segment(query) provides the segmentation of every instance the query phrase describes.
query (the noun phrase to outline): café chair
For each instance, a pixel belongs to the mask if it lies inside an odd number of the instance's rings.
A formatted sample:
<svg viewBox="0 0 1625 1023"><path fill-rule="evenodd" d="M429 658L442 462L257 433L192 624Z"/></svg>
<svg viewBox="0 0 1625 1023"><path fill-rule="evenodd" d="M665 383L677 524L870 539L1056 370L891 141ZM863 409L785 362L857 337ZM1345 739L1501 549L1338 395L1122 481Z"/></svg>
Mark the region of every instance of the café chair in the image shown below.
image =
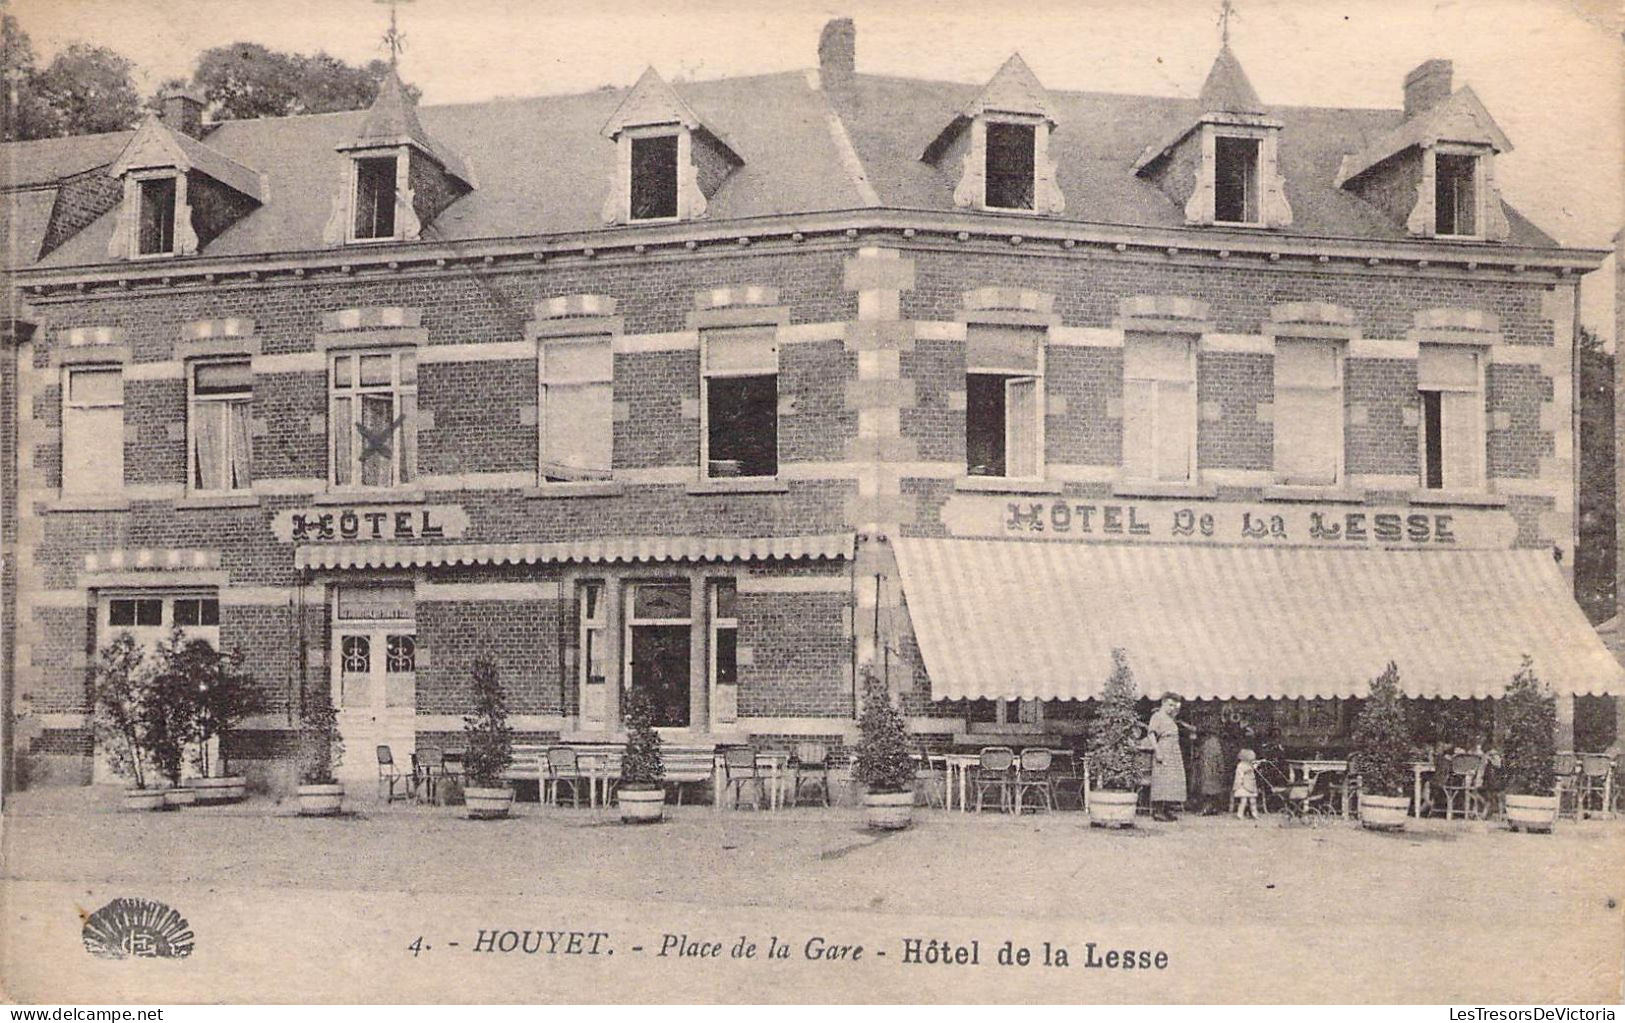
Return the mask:
<svg viewBox="0 0 1625 1023"><path fill-rule="evenodd" d="M816 786L826 807L830 805L829 754L827 746L816 742L799 742L793 749L793 772L790 797L792 806L798 806L803 785Z"/></svg>
<svg viewBox="0 0 1625 1023"><path fill-rule="evenodd" d="M1483 776L1483 758L1480 754L1462 753L1451 756L1448 766L1448 773L1443 788L1446 799L1446 819L1453 819L1456 808L1456 801L1460 796L1464 816L1468 819L1480 819L1484 817L1485 801L1481 792Z"/></svg>
<svg viewBox="0 0 1625 1023"><path fill-rule="evenodd" d="M379 791L380 798L386 798L386 803L392 803L397 796L396 785L405 781L408 791L399 796L402 800L411 798L413 787L410 783L410 776L400 770L393 758L392 749L387 745L377 745L376 751Z"/></svg>
<svg viewBox="0 0 1625 1023"><path fill-rule="evenodd" d="M442 748L427 746L419 748L414 757L414 789L431 804L436 800L439 781L444 777L444 756Z"/></svg>
<svg viewBox="0 0 1625 1023"><path fill-rule="evenodd" d="M1042 798L1042 808L1052 812L1055 808L1055 793L1050 774L1054 761L1053 752L1046 748L1026 748L1021 752L1018 762L1018 768L1014 781L1014 812L1019 814L1025 807L1027 794L1031 791Z"/></svg>
<svg viewBox="0 0 1625 1023"><path fill-rule="evenodd" d="M1587 753L1580 756L1578 803L1580 812L1588 815L1594 812L1600 815L1609 815L1612 811L1606 804L1611 791L1610 778L1614 765L1611 757L1601 753Z"/></svg>
<svg viewBox="0 0 1625 1023"><path fill-rule="evenodd" d="M1010 746L983 747L980 753L973 780L975 788L976 810L982 811L984 797L989 791L997 792L1001 809L1008 812L1012 805L1011 800L1014 784L1015 755Z"/></svg>
<svg viewBox="0 0 1625 1023"><path fill-rule="evenodd" d="M758 769L755 749L747 746L731 746L723 749L724 787L724 798L732 791L733 808L738 809L743 791L747 785L751 787L753 809L760 811L764 788L764 780Z"/></svg>
<svg viewBox="0 0 1625 1023"><path fill-rule="evenodd" d="M568 786L574 807L580 809L582 786L590 783L590 779L581 772L577 750L566 747L552 747L547 750L546 763L547 772L543 784L543 803L558 806L560 786Z"/></svg>

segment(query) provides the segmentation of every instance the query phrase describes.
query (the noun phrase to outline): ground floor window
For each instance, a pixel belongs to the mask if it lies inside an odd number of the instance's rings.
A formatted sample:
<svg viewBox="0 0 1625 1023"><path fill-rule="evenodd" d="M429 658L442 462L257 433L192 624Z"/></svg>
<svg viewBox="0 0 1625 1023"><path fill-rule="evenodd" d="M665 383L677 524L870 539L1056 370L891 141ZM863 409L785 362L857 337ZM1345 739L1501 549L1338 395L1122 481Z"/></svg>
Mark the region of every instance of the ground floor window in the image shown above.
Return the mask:
<svg viewBox="0 0 1625 1023"><path fill-rule="evenodd" d="M691 688L690 684L692 625L688 580L632 582L628 594L629 613L626 623L626 653L625 688L629 691L639 691L648 696L653 706L656 727L687 728L691 722Z"/></svg>

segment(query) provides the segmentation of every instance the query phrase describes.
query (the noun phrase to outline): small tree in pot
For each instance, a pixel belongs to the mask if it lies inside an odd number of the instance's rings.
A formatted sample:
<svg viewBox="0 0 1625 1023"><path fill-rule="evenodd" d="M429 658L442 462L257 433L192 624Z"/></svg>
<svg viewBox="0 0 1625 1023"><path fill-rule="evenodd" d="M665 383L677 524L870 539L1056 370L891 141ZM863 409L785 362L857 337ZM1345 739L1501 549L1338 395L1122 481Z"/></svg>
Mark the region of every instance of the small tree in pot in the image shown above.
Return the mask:
<svg viewBox="0 0 1625 1023"><path fill-rule="evenodd" d="M662 739L653 726L654 708L647 694L640 690L634 689L627 693L623 709L623 720L627 735L622 755L620 783L617 790L617 800L623 823L648 823L662 820L665 795Z"/></svg>
<svg viewBox="0 0 1625 1023"><path fill-rule="evenodd" d="M1501 778L1504 784L1507 822L1514 831L1521 827L1533 832L1549 832L1555 824L1559 808L1554 766L1555 750L1556 710L1553 694L1536 676L1531 658L1525 655L1519 669L1505 689L1501 711L1506 730L1501 756Z"/></svg>
<svg viewBox="0 0 1625 1023"><path fill-rule="evenodd" d="M1400 690L1398 665L1390 661L1384 671L1370 683L1369 693L1357 718L1352 737L1356 750L1351 758L1350 769L1360 780L1359 810L1362 826L1375 829L1404 827L1409 804L1408 791L1413 776L1410 766L1412 743Z"/></svg>
<svg viewBox="0 0 1625 1023"><path fill-rule="evenodd" d="M891 699L884 682L869 669L864 669L863 708L859 723L860 735L854 758L854 778L865 787L866 820L869 827L884 830L897 830L909 827L914 797L915 766L909 754L905 722Z"/></svg>
<svg viewBox="0 0 1625 1023"><path fill-rule="evenodd" d="M142 705L142 715L147 747L155 767L168 783L165 795L166 806L187 805L195 801L196 791L180 787L188 748L198 739L199 693L195 676L198 656L187 648L190 642L181 627L177 626L156 646L153 674Z"/></svg>
<svg viewBox="0 0 1625 1023"><path fill-rule="evenodd" d="M93 727L99 749L113 772L134 784L125 791L124 804L128 810L153 810L164 806L162 790L147 787L150 754L146 748L143 710L153 673L141 647L127 631L117 636L99 651L91 673L95 707Z"/></svg>
<svg viewBox="0 0 1625 1023"><path fill-rule="evenodd" d="M496 665L488 660L477 660L472 667L473 712L463 719L467 749L465 756L467 787L464 794L467 815L472 819L492 819L508 816L514 794L505 776L513 761L513 731L508 724L508 712Z"/></svg>
<svg viewBox="0 0 1625 1023"><path fill-rule="evenodd" d="M199 776L191 781L199 802L232 802L246 797L246 777L229 773L226 755L227 736L244 719L265 709L265 700L252 675L243 671L244 658L241 652L221 653L205 640L193 639L182 650L180 667L196 691L196 743L193 760Z"/></svg>
<svg viewBox="0 0 1625 1023"><path fill-rule="evenodd" d="M308 695L302 716L300 734L300 784L297 790L300 814L307 816L325 816L339 813L342 805L343 787L336 779L335 772L342 762L343 742L337 726L337 714L327 690L322 689Z"/></svg>
<svg viewBox="0 0 1625 1023"><path fill-rule="evenodd" d="M1097 711L1089 726L1087 760L1093 787L1088 803L1092 825L1133 827L1141 777L1141 737L1143 730L1136 710L1137 686L1124 649L1114 647L1112 671L1104 686Z"/></svg>

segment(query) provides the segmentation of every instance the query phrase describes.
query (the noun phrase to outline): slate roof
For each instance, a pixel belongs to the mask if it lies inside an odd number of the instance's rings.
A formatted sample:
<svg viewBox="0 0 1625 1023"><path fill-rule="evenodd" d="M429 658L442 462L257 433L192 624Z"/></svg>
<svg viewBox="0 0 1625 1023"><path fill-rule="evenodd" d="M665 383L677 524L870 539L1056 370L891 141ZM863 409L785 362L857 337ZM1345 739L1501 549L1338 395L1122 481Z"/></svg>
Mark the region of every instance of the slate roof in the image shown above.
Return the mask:
<svg viewBox="0 0 1625 1023"><path fill-rule="evenodd" d="M673 84L674 91L707 128L725 139L745 160L712 195L704 222L854 209L872 205L843 151L848 139L882 207L951 212L958 168L920 162L925 148L983 92L984 86L858 74L836 88L820 89L814 72L785 73ZM613 230L599 216L613 179L616 146L599 133L632 90L604 89L583 94L419 107L420 128L438 149L456 154L479 185L423 228L424 240L457 241ZM1143 150L1196 122L1205 111L1199 99L1045 90L1055 126L1049 149L1067 205L1065 214L1040 220L1174 229L1185 227L1182 208L1132 170ZM340 149L361 135L371 113L353 112L221 123L204 136L208 148L267 177L266 202L206 245L201 257L240 256L327 250L321 236L346 164ZM1404 226L1335 184L1343 157L1387 144L1404 124L1401 111L1271 106L1266 113L1282 125L1278 152L1295 221L1277 236L1410 241ZM132 135L124 133L9 144L0 149L0 188L10 189L113 163ZM105 264L114 214L104 215L33 265L42 268ZM27 223L15 226L21 266L34 257L38 199L14 200ZM1508 208L1512 245L1558 247L1550 237Z"/></svg>

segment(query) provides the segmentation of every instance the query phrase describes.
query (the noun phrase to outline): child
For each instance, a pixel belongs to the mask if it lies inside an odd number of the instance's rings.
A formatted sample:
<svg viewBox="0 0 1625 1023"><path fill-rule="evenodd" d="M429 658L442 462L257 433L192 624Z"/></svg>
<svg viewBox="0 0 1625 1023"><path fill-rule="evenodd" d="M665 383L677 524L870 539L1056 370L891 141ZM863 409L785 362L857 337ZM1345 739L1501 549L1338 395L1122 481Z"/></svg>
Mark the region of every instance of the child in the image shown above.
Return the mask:
<svg viewBox="0 0 1625 1023"><path fill-rule="evenodd" d="M1258 790L1256 772L1256 754L1250 748L1240 750L1233 783L1232 793L1236 808L1235 812L1237 819L1244 819L1244 812L1256 820L1258 816L1256 805Z"/></svg>

